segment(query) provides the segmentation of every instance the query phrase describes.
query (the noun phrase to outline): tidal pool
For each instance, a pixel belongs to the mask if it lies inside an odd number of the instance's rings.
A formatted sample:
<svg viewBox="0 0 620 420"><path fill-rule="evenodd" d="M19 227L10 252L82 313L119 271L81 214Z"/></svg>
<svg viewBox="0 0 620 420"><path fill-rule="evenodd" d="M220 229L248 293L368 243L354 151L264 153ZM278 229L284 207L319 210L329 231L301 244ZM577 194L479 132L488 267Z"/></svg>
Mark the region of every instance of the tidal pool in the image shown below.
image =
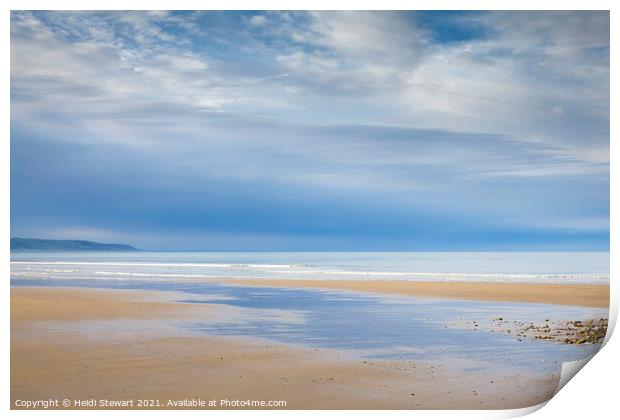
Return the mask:
<svg viewBox="0 0 620 420"><path fill-rule="evenodd" d="M405 359L436 362L467 361L472 369L503 368L518 372L559 373L563 362L585 358L596 352L601 345L572 345L528 339L518 341L515 337L499 332L492 332L492 319L499 317L515 321L541 323L548 319L556 321L580 320L607 317L607 309L541 304L416 298L312 289L233 286L223 283L200 283L128 281L36 279L12 279L13 286L86 287L184 292L189 294L180 301L189 304L205 304L226 305L243 311L247 316L230 318L198 319L176 323L190 333L214 336L231 336L250 337L316 348L339 350L359 358L376 359ZM466 327L467 323L474 321L479 325L476 329Z"/></svg>

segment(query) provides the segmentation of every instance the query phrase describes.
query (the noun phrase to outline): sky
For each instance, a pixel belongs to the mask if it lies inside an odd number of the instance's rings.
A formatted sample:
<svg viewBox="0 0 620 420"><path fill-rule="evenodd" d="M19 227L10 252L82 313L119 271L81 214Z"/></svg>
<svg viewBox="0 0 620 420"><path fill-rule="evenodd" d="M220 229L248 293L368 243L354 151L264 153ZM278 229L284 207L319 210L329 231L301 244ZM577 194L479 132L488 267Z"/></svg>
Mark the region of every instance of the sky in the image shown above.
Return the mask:
<svg viewBox="0 0 620 420"><path fill-rule="evenodd" d="M11 236L120 242L151 250L407 251L606 251L609 247L609 12L564 12L15 12L11 13Z"/></svg>

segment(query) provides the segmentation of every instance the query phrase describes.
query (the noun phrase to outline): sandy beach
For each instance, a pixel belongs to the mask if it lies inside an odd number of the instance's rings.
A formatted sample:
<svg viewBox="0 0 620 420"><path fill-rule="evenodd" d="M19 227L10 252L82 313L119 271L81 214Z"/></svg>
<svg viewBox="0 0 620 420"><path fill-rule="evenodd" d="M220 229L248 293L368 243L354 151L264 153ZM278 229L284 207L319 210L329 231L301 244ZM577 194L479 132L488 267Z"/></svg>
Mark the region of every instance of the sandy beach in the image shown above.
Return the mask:
<svg viewBox="0 0 620 420"><path fill-rule="evenodd" d="M496 376L471 372L455 371L441 365L401 360L363 360L346 357L334 351L274 344L257 340L194 336L173 328L153 328L159 321L180 320L197 316L218 316L218 305L196 305L173 302L165 293L62 288L26 288L12 287L11 293L11 399L13 408L18 408L16 402L54 399L119 401L152 399L160 401L160 408L176 408L168 402L197 398L205 400L285 400L287 409L348 409L519 408L540 403L551 397L559 379L557 375L535 376L508 375L499 372ZM90 326L107 322L116 327L93 330Z"/></svg>
<svg viewBox="0 0 620 420"><path fill-rule="evenodd" d="M269 287L298 287L360 292L364 292L435 298L538 303L597 307L609 307L609 285L595 284L547 284L525 283L449 282L404 281L388 280L384 281L332 280L273 280L254 279L250 280L225 280L225 283Z"/></svg>

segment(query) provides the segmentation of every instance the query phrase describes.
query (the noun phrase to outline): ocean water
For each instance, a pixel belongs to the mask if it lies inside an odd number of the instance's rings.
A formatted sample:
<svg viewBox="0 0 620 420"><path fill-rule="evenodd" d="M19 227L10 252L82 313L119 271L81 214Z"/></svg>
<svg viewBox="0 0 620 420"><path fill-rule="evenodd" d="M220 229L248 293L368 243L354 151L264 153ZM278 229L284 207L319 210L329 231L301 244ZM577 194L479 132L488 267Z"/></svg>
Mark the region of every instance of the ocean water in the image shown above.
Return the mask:
<svg viewBox="0 0 620 420"><path fill-rule="evenodd" d="M329 280L333 279L378 280L453 281L560 283L600 283L605 284L609 282L609 253L603 252L573 253L542 253L520 252L505 253L439 252L357 252L353 253L325 252L69 252L11 252L11 278L79 279L110 280L133 279L182 281L197 281L220 278Z"/></svg>

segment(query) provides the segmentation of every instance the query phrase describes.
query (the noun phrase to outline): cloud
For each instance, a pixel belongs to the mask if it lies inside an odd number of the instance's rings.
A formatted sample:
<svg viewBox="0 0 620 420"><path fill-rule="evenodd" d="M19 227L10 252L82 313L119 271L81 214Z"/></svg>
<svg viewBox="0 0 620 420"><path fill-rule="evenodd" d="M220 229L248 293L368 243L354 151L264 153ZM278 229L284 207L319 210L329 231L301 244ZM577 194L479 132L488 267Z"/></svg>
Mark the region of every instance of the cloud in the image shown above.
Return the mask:
<svg viewBox="0 0 620 420"><path fill-rule="evenodd" d="M278 61L287 67L307 95L355 97L359 107L390 109L392 124L441 128L450 130L507 134L527 142L541 142L564 145L575 156L589 156L598 162L608 162L609 114L609 17L607 13L504 12L463 14L458 17L460 25L474 26L493 36L467 38L464 42L436 43L432 31L404 14L350 12L346 13L315 13L308 16L306 25L297 26L288 33L294 43L289 52L278 56Z"/></svg>
<svg viewBox="0 0 620 420"><path fill-rule="evenodd" d="M249 20L249 21L251 25L259 27L264 26L268 23L268 20L266 16L262 15L253 15Z"/></svg>
<svg viewBox="0 0 620 420"><path fill-rule="evenodd" d="M609 15L603 12L404 13L400 12L268 12L250 15L236 12L12 12L11 17L12 228L29 232L44 224L56 232L113 232L130 231L147 245L158 235L189 235L198 247L200 233L230 238L270 237L275 242L303 244L302 236L318 246L329 243L351 244L361 233L402 246L407 236L431 240L432 232L445 225L444 245L456 238L500 236L503 231L551 232L602 235L609 218Z"/></svg>

